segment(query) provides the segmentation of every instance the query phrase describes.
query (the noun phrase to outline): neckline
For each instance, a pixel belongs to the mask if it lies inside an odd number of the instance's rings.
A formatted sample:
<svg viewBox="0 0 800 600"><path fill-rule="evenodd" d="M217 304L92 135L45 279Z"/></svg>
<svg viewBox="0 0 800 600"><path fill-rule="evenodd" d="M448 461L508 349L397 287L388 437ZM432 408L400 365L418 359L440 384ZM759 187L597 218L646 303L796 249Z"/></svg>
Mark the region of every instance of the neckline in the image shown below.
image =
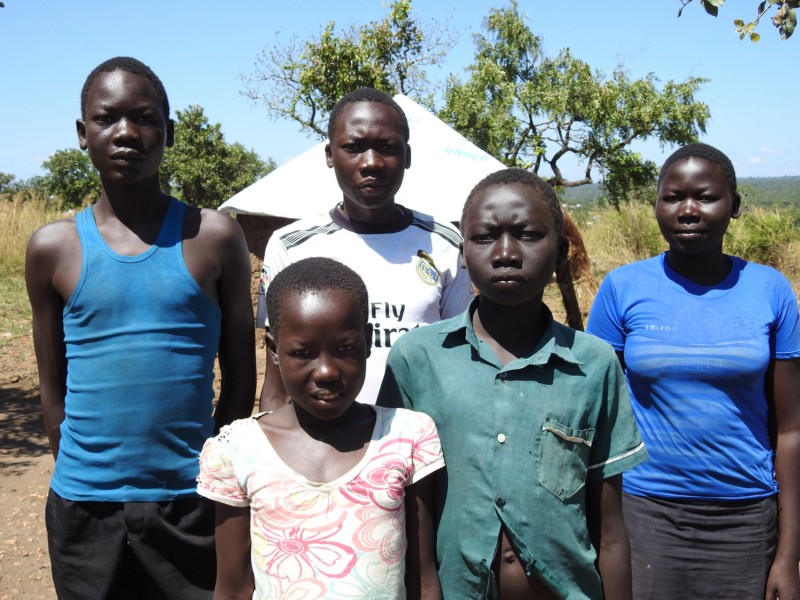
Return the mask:
<svg viewBox="0 0 800 600"><path fill-rule="evenodd" d="M339 207L343 207L343 202L340 202L329 211L329 215L334 223L345 230L362 235L395 233L405 230L413 221L414 217L413 212L398 204L394 204L398 211L398 218L388 223L375 224L361 221L350 220Z"/></svg>
<svg viewBox="0 0 800 600"><path fill-rule="evenodd" d="M667 259L667 253L665 252L660 255L660 260L664 276L670 281L688 293L697 296L706 296L710 297L727 294L735 285L746 262L736 256L730 255L725 255L731 260L731 266L727 275L718 283L711 285L705 285L697 283L685 277L671 267Z"/></svg>
<svg viewBox="0 0 800 600"><path fill-rule="evenodd" d="M384 412L375 406L369 406L375 413L375 423L366 450L360 460L349 470L330 482L319 482L311 480L288 465L277 453L270 442L266 434L262 431L257 419L266 413L259 413L251 418L256 434L260 437L268 455L265 459L273 461L280 466L280 470L289 475L291 479L304 486L311 489L339 489L357 477L362 471L371 458L382 428Z"/></svg>
<svg viewBox="0 0 800 600"><path fill-rule="evenodd" d="M157 236L153 244L141 253L134 255L124 255L117 252L111 248L101 233L97 224L94 212L95 204L88 206L89 217L92 227L93 232L97 239L103 251L109 256L119 262L131 263L140 262L151 256L158 248L166 245L166 238L169 233L170 224L172 223L174 210L177 204L172 197L168 197L168 204Z"/></svg>

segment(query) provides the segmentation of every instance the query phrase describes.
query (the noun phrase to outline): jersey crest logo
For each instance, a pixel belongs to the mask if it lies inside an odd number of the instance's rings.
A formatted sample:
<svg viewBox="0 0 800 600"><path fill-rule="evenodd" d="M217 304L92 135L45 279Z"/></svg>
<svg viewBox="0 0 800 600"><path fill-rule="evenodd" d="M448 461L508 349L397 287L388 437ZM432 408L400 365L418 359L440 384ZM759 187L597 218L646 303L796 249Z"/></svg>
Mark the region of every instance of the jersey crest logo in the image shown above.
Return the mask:
<svg viewBox="0 0 800 600"><path fill-rule="evenodd" d="M441 278L440 274L436 268L432 258L431 258L429 254L419 249L417 255L419 259L416 266L416 271L419 278L427 285L434 286L440 282Z"/></svg>
<svg viewBox="0 0 800 600"><path fill-rule="evenodd" d="M259 293L264 293L269 283L270 278L270 274L269 269L266 265L263 265L261 271L259 283Z"/></svg>

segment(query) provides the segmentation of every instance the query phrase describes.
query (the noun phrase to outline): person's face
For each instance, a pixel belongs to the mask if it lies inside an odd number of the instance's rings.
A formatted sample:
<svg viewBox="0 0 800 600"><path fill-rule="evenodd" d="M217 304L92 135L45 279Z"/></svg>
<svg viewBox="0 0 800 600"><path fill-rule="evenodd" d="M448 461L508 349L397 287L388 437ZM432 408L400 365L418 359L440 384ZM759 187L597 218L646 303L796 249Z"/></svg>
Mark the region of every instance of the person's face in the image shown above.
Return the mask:
<svg viewBox="0 0 800 600"><path fill-rule="evenodd" d="M670 250L682 254L696 254L710 251L721 252L724 235L731 219L739 216L740 208L738 199L732 196L726 176L720 166L705 159L693 157L673 163L665 172L658 190L655 213L662 235L669 245Z"/></svg>
<svg viewBox="0 0 800 600"><path fill-rule="evenodd" d="M332 133L332 137L325 149L328 166L334 169L338 184L343 193L348 217L358 221L380 223L395 219L394 198L402 183L405 169L410 166L410 148L403 133L400 118L393 108L376 101L364 101L347 104L339 116Z"/></svg>
<svg viewBox="0 0 800 600"><path fill-rule="evenodd" d="M76 123L80 147L88 152L91 160L103 179L128 185L156 177L167 146L171 146L173 141L173 124L164 113L163 105L153 85L147 78L122 70L100 74L91 87L87 96L85 111L85 120L79 119Z"/></svg>
<svg viewBox="0 0 800 600"><path fill-rule="evenodd" d="M558 233L545 201L537 196L536 191L522 184L498 184L485 189L473 200L463 224L462 264L468 271L471 281L481 296L499 305L516 306L541 296L555 270L558 259L565 258L566 244Z"/></svg>
<svg viewBox="0 0 800 600"><path fill-rule="evenodd" d="M279 368L286 391L298 406L317 419L330 420L341 417L354 402L364 383L372 327L359 316L356 303L350 295L340 290L291 294L283 300L277 337L268 332L268 339L271 359Z"/></svg>

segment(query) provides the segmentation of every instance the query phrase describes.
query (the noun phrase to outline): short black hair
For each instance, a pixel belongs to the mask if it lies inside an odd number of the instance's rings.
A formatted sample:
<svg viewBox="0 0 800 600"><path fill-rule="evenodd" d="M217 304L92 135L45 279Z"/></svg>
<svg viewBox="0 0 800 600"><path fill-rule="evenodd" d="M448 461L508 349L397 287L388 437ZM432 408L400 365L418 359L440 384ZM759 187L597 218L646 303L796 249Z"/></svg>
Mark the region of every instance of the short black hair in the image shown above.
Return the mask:
<svg viewBox="0 0 800 600"><path fill-rule="evenodd" d="M463 207L460 224L462 234L468 212L475 200L482 192L491 187L499 185L519 184L531 187L546 204L551 214L554 225L559 236L564 236L564 218L561 204L553 187L533 172L517 168L507 168L495 172L488 175L473 187Z"/></svg>
<svg viewBox="0 0 800 600"><path fill-rule="evenodd" d="M359 88L344 95L331 110L328 121L327 133L329 140L332 140L333 134L337 123L341 113L347 105L359 102L377 102L390 107L396 112L400 121L402 131L401 132L407 143L409 141L410 131L407 118L403 110L389 94L372 88Z"/></svg>
<svg viewBox="0 0 800 600"><path fill-rule="evenodd" d="M167 94L162 82L149 66L134 58L122 56L118 56L105 61L93 69L86 79L82 88L80 98L81 118L85 120L86 114L86 105L90 89L100 74L120 70L147 78L153 85L159 98L161 99L165 118L169 120L169 115L170 109Z"/></svg>
<svg viewBox="0 0 800 600"><path fill-rule="evenodd" d="M321 257L310 257L291 264L277 274L267 287L266 302L270 330L276 338L280 327L282 305L290 295L333 290L343 291L351 296L355 302L360 319L366 324L368 320L368 295L366 287L362 279L355 271L341 263L332 259Z"/></svg>
<svg viewBox="0 0 800 600"><path fill-rule="evenodd" d="M673 164L679 161L691 158L698 158L706 160L719 166L722 170L728 182L729 189L732 197L735 201L740 200L737 190L737 180L734 167L731 161L727 155L718 149L710 145L703 143L691 143L680 148L668 157L662 166L659 174L658 183L659 189L666 173Z"/></svg>

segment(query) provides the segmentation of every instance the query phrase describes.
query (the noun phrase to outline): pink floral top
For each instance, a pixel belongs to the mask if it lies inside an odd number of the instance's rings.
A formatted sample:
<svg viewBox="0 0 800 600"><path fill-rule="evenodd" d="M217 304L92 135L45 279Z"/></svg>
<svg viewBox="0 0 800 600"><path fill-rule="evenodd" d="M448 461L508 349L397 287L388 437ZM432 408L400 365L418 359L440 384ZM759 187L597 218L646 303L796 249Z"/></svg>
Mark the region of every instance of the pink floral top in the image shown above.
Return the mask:
<svg viewBox="0 0 800 600"><path fill-rule="evenodd" d="M372 407L376 412L376 422L370 443L362 460L348 473L329 483L312 482L288 467L274 451L255 417L235 421L206 443L201 454L198 493L215 501L234 506L250 507L251 559L256 585L255 599L315 600L405 598L404 557L407 544L405 532L404 489L445 465L435 424L427 415L406 410Z"/></svg>

